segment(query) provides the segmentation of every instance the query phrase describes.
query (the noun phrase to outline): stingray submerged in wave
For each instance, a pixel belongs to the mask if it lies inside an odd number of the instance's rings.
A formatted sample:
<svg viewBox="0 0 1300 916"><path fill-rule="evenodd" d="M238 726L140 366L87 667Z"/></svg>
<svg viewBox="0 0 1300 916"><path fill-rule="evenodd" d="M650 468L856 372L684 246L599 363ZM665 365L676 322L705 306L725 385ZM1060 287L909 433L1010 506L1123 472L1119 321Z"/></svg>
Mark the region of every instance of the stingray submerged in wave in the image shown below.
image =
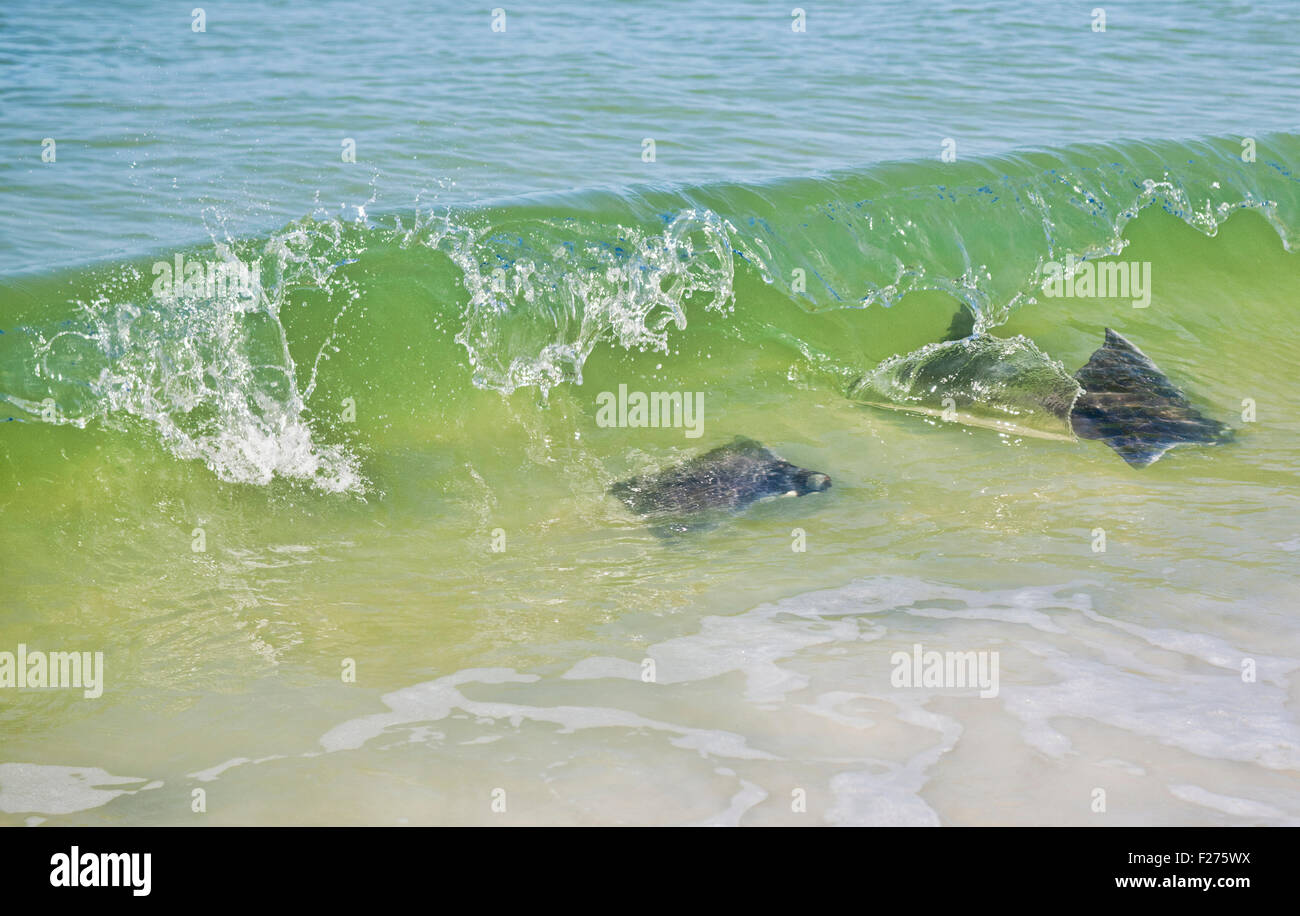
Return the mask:
<svg viewBox="0 0 1300 916"><path fill-rule="evenodd" d="M780 497L797 497L825 491L831 487L831 478L823 473L802 468L783 459L752 439L738 437L731 442L661 471L624 480L613 485L609 491L634 513L650 522L656 533L664 535L712 527L722 517L742 511L757 502Z"/></svg>
<svg viewBox="0 0 1300 916"><path fill-rule="evenodd" d="M973 315L965 308L954 318L946 339L906 355L892 358L851 384L848 396L875 406L921 413L1019 434L1049 438L1101 440L1133 467L1146 468L1176 446L1221 444L1234 438L1233 429L1202 414L1148 356L1118 332L1106 327L1103 344L1073 376L1024 337L999 338L974 332Z"/></svg>

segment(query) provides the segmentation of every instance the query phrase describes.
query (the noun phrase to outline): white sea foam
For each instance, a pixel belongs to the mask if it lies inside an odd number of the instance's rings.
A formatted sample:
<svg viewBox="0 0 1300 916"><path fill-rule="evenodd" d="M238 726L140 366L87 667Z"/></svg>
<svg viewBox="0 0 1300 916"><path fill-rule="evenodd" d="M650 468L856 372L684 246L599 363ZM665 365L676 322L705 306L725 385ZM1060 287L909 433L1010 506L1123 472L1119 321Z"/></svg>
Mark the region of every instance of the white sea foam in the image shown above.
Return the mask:
<svg viewBox="0 0 1300 916"><path fill-rule="evenodd" d="M382 699L392 712L354 719L333 728L319 740L326 751L355 749L395 728L448 718L456 709L478 717L481 724L494 725L501 720L509 721L516 730L524 720L560 725L562 734L601 728L648 729L674 734L671 745L711 756L743 758L764 758L770 755L748 747L743 737L726 731L694 728L656 721L624 710L592 706L560 706L546 707L504 702L476 701L465 696L458 688L467 684L529 684L538 680L537 676L520 674L508 669L469 669L436 680L385 694Z"/></svg>
<svg viewBox="0 0 1300 916"><path fill-rule="evenodd" d="M149 781L143 778L115 776L100 768L16 763L2 763L0 767L0 811L8 813L36 813L50 815L66 815L97 808L121 796L158 788L162 781Z"/></svg>
<svg viewBox="0 0 1300 916"><path fill-rule="evenodd" d="M1290 678L1298 664L1238 642L1236 632L1145 626L1098 611L1085 583L976 592L904 576L879 576L754 607L737 615L711 615L627 658L595 655L557 673L536 674L505 668L469 668L376 697L387 710L343 721L320 736L317 766L384 767L392 755L420 754L419 771L434 761L457 772L485 744L508 771L514 807L544 797L577 821L648 823L662 819L665 800L671 798L681 824L796 823L907 825L1004 822L1096 822L1088 804L1089 787L1125 780L1148 785L1149 792L1125 793L1124 823L1153 823L1202 818L1206 810L1269 825L1300 821L1300 793L1270 790L1267 802L1243 797L1239 785L1282 785L1300 766L1300 725L1289 708ZM890 687L890 653L919 641L940 648L1000 651L1002 688L996 698ZM236 759L190 774L207 783L282 755ZM1266 673L1253 683L1241 678L1237 659L1250 654ZM1051 761L1047 768L1006 767L1007 759ZM546 760L526 752L545 734ZM27 802L24 811L55 811L48 802ZM971 784L995 807L970 802ZM643 680L645 656L655 661L655 678ZM806 813L791 805L791 791L806 798Z"/></svg>
<svg viewBox="0 0 1300 916"><path fill-rule="evenodd" d="M1170 793L1182 800L1224 813L1239 817L1272 820L1282 820L1287 817L1283 812L1271 805L1251 800L1214 793L1194 785L1169 785Z"/></svg>

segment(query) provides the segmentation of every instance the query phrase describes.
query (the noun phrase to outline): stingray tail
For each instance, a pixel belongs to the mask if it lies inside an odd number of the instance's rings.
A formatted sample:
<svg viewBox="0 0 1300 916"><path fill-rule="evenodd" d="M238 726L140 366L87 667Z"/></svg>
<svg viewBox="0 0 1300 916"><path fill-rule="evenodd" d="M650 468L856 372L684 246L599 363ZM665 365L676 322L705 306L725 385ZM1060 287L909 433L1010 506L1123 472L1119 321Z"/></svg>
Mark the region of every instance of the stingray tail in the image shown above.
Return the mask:
<svg viewBox="0 0 1300 916"><path fill-rule="evenodd" d="M1142 468L1153 463L1172 447L1185 444L1219 444L1233 438L1232 429L1201 414L1147 356L1120 334L1107 327L1104 344L1074 376L1084 390L1075 403L1070 417L1073 431L1081 438L1102 440L1132 466Z"/></svg>

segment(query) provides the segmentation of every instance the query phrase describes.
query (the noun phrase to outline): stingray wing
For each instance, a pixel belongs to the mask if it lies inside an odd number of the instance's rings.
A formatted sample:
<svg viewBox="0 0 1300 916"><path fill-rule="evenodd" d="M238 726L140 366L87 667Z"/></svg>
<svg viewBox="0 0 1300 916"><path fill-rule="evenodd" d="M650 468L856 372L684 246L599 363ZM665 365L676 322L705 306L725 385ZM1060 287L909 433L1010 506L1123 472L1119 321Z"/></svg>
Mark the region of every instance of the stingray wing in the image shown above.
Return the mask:
<svg viewBox="0 0 1300 916"><path fill-rule="evenodd" d="M1184 444L1218 444L1233 437L1230 428L1201 414L1147 356L1120 334L1107 327L1104 344L1074 376L1084 390L1075 403L1071 415L1072 428L1078 437L1103 441L1134 467L1147 467L1172 447Z"/></svg>

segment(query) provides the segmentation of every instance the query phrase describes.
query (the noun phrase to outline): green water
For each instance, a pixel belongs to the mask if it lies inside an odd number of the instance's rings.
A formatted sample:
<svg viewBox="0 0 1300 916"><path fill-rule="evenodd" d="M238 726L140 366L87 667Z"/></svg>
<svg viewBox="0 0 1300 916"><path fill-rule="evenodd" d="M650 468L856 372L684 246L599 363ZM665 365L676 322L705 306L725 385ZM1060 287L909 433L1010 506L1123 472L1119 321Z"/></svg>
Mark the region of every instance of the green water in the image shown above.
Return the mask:
<svg viewBox="0 0 1300 916"><path fill-rule="evenodd" d="M0 8L0 820L2 824L1300 824L1300 626L1296 624L1300 196L1294 3L1207 0L1095 10L945 2L819 5L798 31L790 9L725 3L513 4L500 31L491 12L394 0L362 12L343 2L212 6L201 31L188 8L125 0L108 16L20 0ZM975 347L1029 356L1062 386L1115 329L1143 350L1204 414L1236 429L1229 445L1178 448L1142 471L1031 409L1040 391L1001 362L929 390L850 398L943 338L959 308L974 314ZM742 434L834 481L830 491L760 503L708 529L662 538L607 493L614 482L670 466ZM600 425L600 397L621 390L702 397L702 431ZM103 653L103 689L6 687L6 655L28 651ZM896 659L922 649L997 660L998 688L900 685ZM1142 294L1049 295L1051 265L1125 265L1151 280ZM934 406L959 393L956 417L882 408ZM166 287L177 262L213 283Z"/></svg>
<svg viewBox="0 0 1300 916"><path fill-rule="evenodd" d="M610 329L546 396L533 384L504 393L471 385L456 266L432 235L337 227L315 237L330 263L277 288L278 311L207 317L209 337L182 335L174 315L112 325L151 275L110 267L7 284L4 376L11 404L57 399L59 423L18 411L4 430L3 570L8 608L0 644L104 651L107 689L97 701L59 690L7 693L1 722L6 757L30 765L4 784L43 786L77 810L5 804L10 823L33 815L82 823L687 822L744 817L744 822L1087 822L1093 785L1112 786L1114 822L1274 822L1295 817L1295 597L1297 424L1292 412L1298 261L1259 212L1235 213L1211 237L1153 206L1123 230L1123 259L1152 264L1151 306L1110 299L1043 299L1018 306L997 334L1024 334L1069 368L1083 364L1108 325L1131 337L1206 410L1238 427L1238 442L1215 450L1184 449L1138 473L1101 445L1022 438L860 406L842 395L850 373L941 336L958 301L945 291L915 290L886 306L810 311L742 259L722 265L700 244L690 270L729 283L680 299L686 327L643 316L648 346L619 346ZM786 458L834 477L831 492L761 505L720 528L665 543L604 493L615 479L668 464L739 433L756 437ZM910 693L889 687L890 652L916 643L1001 653L1002 700ZM705 392L704 436L691 442L681 429L598 428L595 395L618 388ZM492 357L531 345L528 325L493 324ZM157 386L159 365L188 380L135 399L121 395L123 380ZM130 778L111 801L75 789L107 777ZM231 459L223 440L265 438L266 450ZM789 796L807 790L810 815L791 814ZM1257 659L1258 682L1241 683L1243 657ZM509 793L506 813L490 810L492 789ZM193 789L207 790L207 813L191 812ZM656 660L655 683L642 681L643 659ZM1257 405L1254 423L1240 421L1245 398ZM663 285L691 274L668 264ZM294 366L293 383L265 367Z"/></svg>

